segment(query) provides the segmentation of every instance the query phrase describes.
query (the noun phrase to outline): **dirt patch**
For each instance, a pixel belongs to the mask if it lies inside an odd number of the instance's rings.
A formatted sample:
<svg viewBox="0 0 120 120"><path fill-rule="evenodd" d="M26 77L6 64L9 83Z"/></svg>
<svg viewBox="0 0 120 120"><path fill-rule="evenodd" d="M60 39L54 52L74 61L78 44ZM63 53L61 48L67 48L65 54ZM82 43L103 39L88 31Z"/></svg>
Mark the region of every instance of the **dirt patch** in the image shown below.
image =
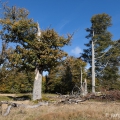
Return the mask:
<svg viewBox="0 0 120 120"><path fill-rule="evenodd" d="M26 105L30 104L30 100L27 100L23 101L11 101L9 102L20 104L28 104Z"/></svg>
<svg viewBox="0 0 120 120"><path fill-rule="evenodd" d="M0 94L0 96L10 96L15 97L17 95L15 94Z"/></svg>

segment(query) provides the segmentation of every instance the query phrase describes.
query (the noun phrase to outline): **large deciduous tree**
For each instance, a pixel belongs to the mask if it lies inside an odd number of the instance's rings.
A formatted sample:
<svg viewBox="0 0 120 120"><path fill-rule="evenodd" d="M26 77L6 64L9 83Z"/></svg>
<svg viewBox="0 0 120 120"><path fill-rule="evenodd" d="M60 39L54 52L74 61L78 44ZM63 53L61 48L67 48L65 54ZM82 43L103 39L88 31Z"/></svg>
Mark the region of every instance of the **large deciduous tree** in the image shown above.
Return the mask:
<svg viewBox="0 0 120 120"><path fill-rule="evenodd" d="M113 70L117 72L118 70L117 66L116 69L114 69L112 68L116 66L113 66L113 59L115 60L116 58L112 51L113 51L114 47L114 43L111 38L112 38L112 36L110 32L108 31L108 27L112 26L111 25L111 18L108 14L102 13L104 14L98 14L93 16L91 19L92 26L88 29L85 30L90 33L88 34L90 35L86 36L86 37L91 40L88 41L90 42L84 45L89 48L85 49L84 48L84 52L81 56L84 60L90 64L92 68L92 71L94 74L92 74L92 92L95 93L95 76L103 80L103 76L106 80L109 77L105 78L105 76L107 76L111 77L110 76L111 73L115 75L114 72L108 72L108 66L110 70L113 71ZM106 70L107 72L104 71ZM95 70L95 73L94 72Z"/></svg>
<svg viewBox="0 0 120 120"><path fill-rule="evenodd" d="M28 16L29 12L26 9L14 7L10 8L11 7L5 7L4 11L4 15L2 19L0 21L1 26L2 24L1 36L2 40L7 42L10 43L14 43L11 45L15 45L15 48L9 52L7 57L9 61L15 67L19 68L19 71L25 70L27 71L31 71L35 70L35 77L33 95L33 100L41 99L41 92L42 72L44 71L48 71L52 68L56 66L59 61L63 59L67 54L61 48L66 45L68 45L71 39L71 35L65 36L67 37L61 36L53 29L49 29L41 31L41 33L38 33L39 27L38 29L38 24L33 21L33 20L28 18Z"/></svg>

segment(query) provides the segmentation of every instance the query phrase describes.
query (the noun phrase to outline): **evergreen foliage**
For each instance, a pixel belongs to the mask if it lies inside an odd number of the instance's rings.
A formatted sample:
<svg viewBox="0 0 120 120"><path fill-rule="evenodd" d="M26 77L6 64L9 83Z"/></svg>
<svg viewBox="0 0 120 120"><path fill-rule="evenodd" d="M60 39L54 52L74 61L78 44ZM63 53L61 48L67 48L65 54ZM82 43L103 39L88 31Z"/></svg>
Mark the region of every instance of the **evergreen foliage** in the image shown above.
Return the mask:
<svg viewBox="0 0 120 120"><path fill-rule="evenodd" d="M89 43L88 43L84 45L88 48L86 49L84 49L84 53L82 55L81 53L81 58L82 58L91 65L92 54L91 47L92 39L94 43L95 57L95 66L96 78L98 78L99 79L101 84L104 86L104 82L108 81L106 86L110 88L111 81L113 83L112 81L117 81L119 76L118 73L118 64L119 62L118 57L120 54L117 50L120 47L116 47L115 42L116 44L116 41L112 41L112 36L110 32L108 30L108 26L109 28L112 24L111 23L111 18L108 14L102 13L104 14L100 14L94 15L91 19L92 27L90 29L86 29L87 32L89 32L89 35L85 37L89 39L90 37ZM94 38L93 36L91 31L94 31ZM89 75L91 75L90 73Z"/></svg>
<svg viewBox="0 0 120 120"><path fill-rule="evenodd" d="M15 45L15 48L11 49L12 48L8 48L7 55L7 59L10 64L13 68L16 68L18 73L25 71L28 73L35 70L37 68L39 71L41 75L43 71L50 71L50 69L56 66L63 58L67 56L67 53L62 50L62 47L66 46L64 45L69 45L70 41L72 36L70 35L65 36L60 36L54 29L50 29L42 30L41 32L41 36L37 36L38 26L37 28L37 23L36 23L31 19L28 18L28 16L29 12L25 9L23 8L19 8L15 7L15 6L11 8L7 6L7 7L4 8L4 14L2 19L0 19L0 25L2 25L2 29L0 33L2 41L8 43L9 46L11 43Z"/></svg>
<svg viewBox="0 0 120 120"><path fill-rule="evenodd" d="M108 31L108 27L112 25L111 21L111 17L107 14L104 13L95 15L91 18L91 22L92 26L88 29L85 30L90 33L85 37L89 39L89 42L85 46L87 47L81 55L82 60L78 58L69 57L66 52L61 49L66 45L69 45L70 41L71 41L72 35L68 34L67 36L62 36L57 33L54 29L49 28L45 30L41 30L41 35L37 37L38 28L37 23L33 19L29 19L29 13L26 9L13 6L13 7L4 6L3 11L3 16L0 20L1 29L0 33L2 44L2 48L0 54L0 92L9 92L13 93L20 92L32 92L34 79L34 72L36 68L42 75L42 71L48 71L49 75L43 78L43 91L56 93L56 92L64 94L70 93L75 85L80 86L81 70L82 68L83 75L83 79L87 77L89 90L91 86L90 84L91 74L91 68L87 71L89 76L86 75L85 67L87 62L91 65L92 52L91 54L91 44L93 39L94 44L95 56L95 68L97 85L101 87L107 88L108 90L115 89L119 89L120 81L120 73L119 69L120 63L120 40L112 40L112 34ZM94 38L91 31L95 30L94 31ZM9 47L14 46L15 47Z"/></svg>
<svg viewBox="0 0 120 120"><path fill-rule="evenodd" d="M81 60L81 59L73 57L67 57L63 62L59 64L56 68L52 69L51 70L49 75L46 80L47 80L47 92L51 92L55 93L57 92L63 94L71 93L72 90L75 85L78 85L80 88L81 82L81 68L83 72L83 81L86 76L86 72L85 69L86 63Z"/></svg>

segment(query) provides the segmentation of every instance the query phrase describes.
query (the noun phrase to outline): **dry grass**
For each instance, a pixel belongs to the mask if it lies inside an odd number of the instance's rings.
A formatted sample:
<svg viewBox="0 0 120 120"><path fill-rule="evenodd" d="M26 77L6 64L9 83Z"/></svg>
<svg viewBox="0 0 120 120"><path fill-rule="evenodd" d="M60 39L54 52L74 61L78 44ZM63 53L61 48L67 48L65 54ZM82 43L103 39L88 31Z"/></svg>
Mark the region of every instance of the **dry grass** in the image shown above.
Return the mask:
<svg viewBox="0 0 120 120"><path fill-rule="evenodd" d="M80 104L64 105L55 105L43 106L33 109L14 108L11 111L9 115L5 117L1 116L0 115L0 120L119 120L120 118L120 103L111 102L107 103L103 102L89 102L87 101Z"/></svg>

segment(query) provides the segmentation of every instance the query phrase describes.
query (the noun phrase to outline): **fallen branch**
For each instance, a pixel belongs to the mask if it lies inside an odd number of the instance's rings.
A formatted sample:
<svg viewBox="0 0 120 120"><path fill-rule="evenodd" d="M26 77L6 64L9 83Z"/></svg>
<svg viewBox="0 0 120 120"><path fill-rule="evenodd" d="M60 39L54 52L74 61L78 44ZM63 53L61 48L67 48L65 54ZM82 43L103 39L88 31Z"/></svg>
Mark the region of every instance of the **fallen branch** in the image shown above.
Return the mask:
<svg viewBox="0 0 120 120"><path fill-rule="evenodd" d="M6 112L1 115L6 116L9 114L12 107L18 107L31 108L36 108L40 106L47 105L48 105L48 102L39 102L39 103L35 105L31 105L21 104L14 103L6 101L1 101L0 104L2 107L2 104L8 104L8 106Z"/></svg>
<svg viewBox="0 0 120 120"><path fill-rule="evenodd" d="M18 104L18 106L26 108L36 108L40 106L48 105L48 102L39 102L38 104L34 105L28 105L22 104Z"/></svg>
<svg viewBox="0 0 120 120"><path fill-rule="evenodd" d="M7 116L10 112L10 110L12 107L12 105L9 105L6 111L3 115L3 116Z"/></svg>

